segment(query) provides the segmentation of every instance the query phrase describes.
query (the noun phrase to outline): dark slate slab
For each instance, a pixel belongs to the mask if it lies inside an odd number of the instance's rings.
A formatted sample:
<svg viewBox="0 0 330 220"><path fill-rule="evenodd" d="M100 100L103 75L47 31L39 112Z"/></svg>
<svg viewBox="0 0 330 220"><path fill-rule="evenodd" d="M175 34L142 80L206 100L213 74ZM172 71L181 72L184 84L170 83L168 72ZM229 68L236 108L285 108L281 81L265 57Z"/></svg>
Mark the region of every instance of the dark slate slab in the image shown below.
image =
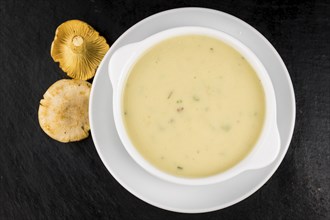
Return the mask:
<svg viewBox="0 0 330 220"><path fill-rule="evenodd" d="M232 1L228 0L220 1L213 0L205 1L164 1L160 0L118 1L92 0L88 1L68 0L36 1L0 0L0 166L0 219L199 219L330 219L330 5L329 1L270 1ZM297 104L297 119L293 140L284 161L270 181L252 196L236 205L216 212L194 215L179 214L162 210L149 205L133 196L117 183L104 167L96 152L91 138L76 143L62 144L52 140L43 133L38 124L37 115L39 101L46 90L54 81L67 77L52 60L50 56L50 47L56 27L64 21L77 18L88 22L112 43L129 27L149 15L168 9L186 6L197 6L213 8L232 14L246 21L266 36L280 53L288 68L295 88Z"/></svg>

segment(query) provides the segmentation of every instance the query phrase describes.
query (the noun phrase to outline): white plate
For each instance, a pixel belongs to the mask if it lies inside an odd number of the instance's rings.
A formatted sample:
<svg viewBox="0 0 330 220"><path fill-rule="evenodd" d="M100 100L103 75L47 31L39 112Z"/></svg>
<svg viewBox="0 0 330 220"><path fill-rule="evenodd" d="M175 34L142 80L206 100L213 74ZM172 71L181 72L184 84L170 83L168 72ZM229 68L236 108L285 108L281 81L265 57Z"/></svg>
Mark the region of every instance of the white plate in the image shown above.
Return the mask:
<svg viewBox="0 0 330 220"><path fill-rule="evenodd" d="M147 18L138 23L125 32L112 46L102 61L94 79L91 94L89 115L93 140L98 153L106 167L116 180L131 193L149 204L168 210L189 213L196 213L212 211L224 208L234 204L246 198L255 192L269 179L279 166L287 151L292 136L295 119L295 99L292 84L287 70L282 60L274 48L260 33L243 21L225 13L209 9L197 8L182 8L162 12ZM112 111L112 89L107 71L107 66L110 58L114 51L127 44L139 41L162 30L180 26L202 26L217 29L235 37L251 49L258 57L267 69L273 84L276 94L278 125L281 138L281 147L279 155L273 163L266 168L245 172L227 181L207 186L186 186L170 183L157 178L149 174L137 164L133 160L128 154L120 141L115 128Z"/></svg>

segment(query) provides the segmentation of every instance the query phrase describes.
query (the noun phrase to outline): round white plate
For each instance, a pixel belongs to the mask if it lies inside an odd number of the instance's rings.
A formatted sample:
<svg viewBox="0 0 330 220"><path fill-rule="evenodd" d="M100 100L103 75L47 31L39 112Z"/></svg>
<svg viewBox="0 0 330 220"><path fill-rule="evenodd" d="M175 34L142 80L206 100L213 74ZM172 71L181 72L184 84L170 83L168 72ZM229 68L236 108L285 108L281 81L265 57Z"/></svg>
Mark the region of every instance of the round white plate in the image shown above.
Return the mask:
<svg viewBox="0 0 330 220"><path fill-rule="evenodd" d="M149 204L168 210L189 213L196 213L212 211L224 208L234 204L248 197L260 188L272 175L278 167L286 154L293 132L295 117L295 99L292 84L287 70L281 58L269 42L258 32L248 24L237 18L223 12L201 8L180 8L159 13L147 18L136 24L124 33L112 46L101 63L93 82L90 101L89 113L92 137L98 153L107 169L117 181L131 193ZM127 44L139 41L162 30L181 26L202 26L220 30L240 40L254 52L265 66L270 76L276 93L278 125L281 139L281 147L279 155L273 163L266 168L245 172L229 180L216 184L204 186L186 186L170 183L157 178L148 173L132 160L124 148L117 134L114 123L112 109L112 89L108 75L107 66L110 58L114 51Z"/></svg>

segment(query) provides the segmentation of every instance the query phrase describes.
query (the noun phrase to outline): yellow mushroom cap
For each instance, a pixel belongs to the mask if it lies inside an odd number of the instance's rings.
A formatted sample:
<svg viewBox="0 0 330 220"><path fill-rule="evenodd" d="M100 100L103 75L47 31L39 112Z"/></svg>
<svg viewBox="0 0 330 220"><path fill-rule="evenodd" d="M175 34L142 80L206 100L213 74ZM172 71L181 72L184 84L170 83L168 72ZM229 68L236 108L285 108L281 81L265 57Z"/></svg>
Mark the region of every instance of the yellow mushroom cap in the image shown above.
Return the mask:
<svg viewBox="0 0 330 220"><path fill-rule="evenodd" d="M62 23L56 30L54 41L52 42L51 49L51 55L55 62L59 62L61 68L70 78L85 80L92 78L95 74L96 70L104 56L110 47L106 42L105 38L103 37L88 24L79 20L69 20L69 21Z"/></svg>
<svg viewBox="0 0 330 220"><path fill-rule="evenodd" d="M61 142L67 142L78 141L88 137L90 128L88 114L88 107L91 84L86 81L75 79L63 79L56 82L48 88L40 102L38 113L39 124L44 132L52 138Z"/></svg>

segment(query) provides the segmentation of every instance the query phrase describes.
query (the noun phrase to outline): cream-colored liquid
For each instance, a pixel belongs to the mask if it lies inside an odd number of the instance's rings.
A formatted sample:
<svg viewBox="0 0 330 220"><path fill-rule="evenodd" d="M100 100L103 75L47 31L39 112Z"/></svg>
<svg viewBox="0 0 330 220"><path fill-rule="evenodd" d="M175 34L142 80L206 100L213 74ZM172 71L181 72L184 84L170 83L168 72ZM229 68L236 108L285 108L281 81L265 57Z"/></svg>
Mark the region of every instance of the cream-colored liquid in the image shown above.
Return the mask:
<svg viewBox="0 0 330 220"><path fill-rule="evenodd" d="M188 177L201 177L213 175L232 167L244 158L251 150L259 137L264 123L265 105L264 93L261 83L254 70L241 54L227 44L211 37L195 35L188 35L169 39L158 44L145 53L132 68L124 91L123 104L125 123L129 136L133 143L146 160L161 170L174 175Z"/></svg>

